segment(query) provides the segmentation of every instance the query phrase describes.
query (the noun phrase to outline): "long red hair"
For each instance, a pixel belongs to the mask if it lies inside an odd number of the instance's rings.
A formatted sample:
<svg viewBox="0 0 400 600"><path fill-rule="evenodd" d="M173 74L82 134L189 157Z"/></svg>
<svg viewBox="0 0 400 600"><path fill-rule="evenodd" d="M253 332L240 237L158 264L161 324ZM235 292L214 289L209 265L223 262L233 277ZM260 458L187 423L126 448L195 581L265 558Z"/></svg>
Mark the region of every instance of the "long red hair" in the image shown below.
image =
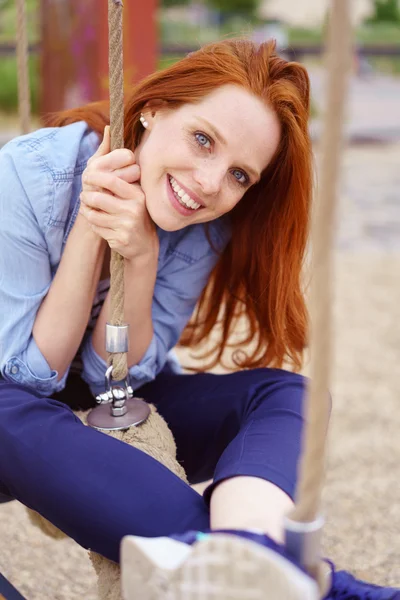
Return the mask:
<svg viewBox="0 0 400 600"><path fill-rule="evenodd" d="M127 94L124 132L125 146L134 150L140 141L143 130L139 120L140 114L147 102L162 100L171 108L198 101L219 86L230 84L241 86L258 97L275 110L281 125L281 139L274 157L263 173L260 181L249 189L231 213L232 237L219 259L200 298L195 312L180 341L181 345L192 347L206 340L217 325L221 336L207 356L212 358L206 369L220 363L239 318L247 320L247 333L237 346L251 342L249 352L234 353L234 362L240 369L266 366L281 367L284 362L291 362L295 370L301 367L307 332L307 314L302 287L302 270L309 230L309 219L312 190L312 154L308 128L310 86L306 69L298 63L288 62L276 55L274 42L266 42L259 45L245 39L231 39L207 45L167 68L145 78ZM109 121L109 106L107 102L99 102L51 116L49 125L60 126L82 120L101 135Z"/></svg>

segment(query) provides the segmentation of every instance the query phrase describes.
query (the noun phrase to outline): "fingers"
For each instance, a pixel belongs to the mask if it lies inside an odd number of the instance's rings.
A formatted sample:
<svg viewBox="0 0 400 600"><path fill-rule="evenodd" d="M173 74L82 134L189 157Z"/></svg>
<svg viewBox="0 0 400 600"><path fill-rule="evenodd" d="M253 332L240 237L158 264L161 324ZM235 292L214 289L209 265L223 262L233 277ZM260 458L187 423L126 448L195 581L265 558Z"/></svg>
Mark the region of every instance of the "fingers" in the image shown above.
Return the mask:
<svg viewBox="0 0 400 600"><path fill-rule="evenodd" d="M136 221L134 215L111 215L95 210L88 209L85 205L81 205L80 211L85 217L91 229L108 242L111 248L128 245Z"/></svg>
<svg viewBox="0 0 400 600"><path fill-rule="evenodd" d="M135 156L133 152L126 148L118 149L111 151L110 126L105 126L103 139L97 150L89 159L87 163L87 168L92 168L95 163L96 168L104 170L113 170L120 169L135 163Z"/></svg>
<svg viewBox="0 0 400 600"><path fill-rule="evenodd" d="M94 155L90 158L88 162L93 161L94 158L97 157L103 156L109 153L111 148L110 143L111 145L110 134L110 126L106 126L104 130L103 139Z"/></svg>
<svg viewBox="0 0 400 600"><path fill-rule="evenodd" d="M134 153L128 149L118 149L110 152L110 127L106 126L104 132L103 140L95 153L89 160L82 176L83 191L100 191L103 187L116 195L125 198L130 198L126 185L139 181L140 177L140 170L136 163ZM101 178L101 174L110 175L109 179Z"/></svg>
<svg viewBox="0 0 400 600"><path fill-rule="evenodd" d="M135 156L133 152L127 148L117 149L110 152L110 138L109 127L106 126L103 139L98 149L89 159L87 165L87 169L91 169L94 168L107 171L112 171L126 167L135 163Z"/></svg>
<svg viewBox="0 0 400 600"><path fill-rule="evenodd" d="M131 199L137 196L140 189L140 187L136 185L135 186L122 179L113 173L89 170L83 174L84 192L94 188L98 189L101 188L110 192L116 196L123 199ZM138 165L131 166L131 174L136 180L139 179L140 171Z"/></svg>
<svg viewBox="0 0 400 600"><path fill-rule="evenodd" d="M98 148L96 152L88 159L87 163L86 170L90 168L91 165L96 164L99 158L106 156L110 153L110 139L109 126L105 126L103 139Z"/></svg>
<svg viewBox="0 0 400 600"><path fill-rule="evenodd" d="M85 204L81 204L80 211L85 217L89 224L92 226L100 227L104 229L109 229L113 231L120 229L122 220L121 217L114 214L107 214L104 212L99 211L88 208Z"/></svg>
<svg viewBox="0 0 400 600"><path fill-rule="evenodd" d="M81 203L80 212L87 218L93 212L98 212L102 211L108 215L117 215L120 211L120 204L124 202L108 194L100 191L93 192L89 191L90 192L82 192L80 196Z"/></svg>
<svg viewBox="0 0 400 600"><path fill-rule="evenodd" d="M108 227L103 227L92 224L89 224L92 231L108 242L111 249L118 248L121 243L116 239L117 235L115 230Z"/></svg>
<svg viewBox="0 0 400 600"><path fill-rule="evenodd" d="M132 164L132 165L125 167L121 169L116 169L113 173L120 178L129 183L134 183L139 181L141 173L140 172L140 167L136 164Z"/></svg>
<svg viewBox="0 0 400 600"><path fill-rule="evenodd" d="M129 214L136 210L140 210L140 207L145 207L145 196L140 187L136 186L134 198L132 196L132 186L130 186L130 197L128 198L121 199L103 191L83 191L80 196L82 212L82 214L85 208L103 212L109 215L114 215Z"/></svg>

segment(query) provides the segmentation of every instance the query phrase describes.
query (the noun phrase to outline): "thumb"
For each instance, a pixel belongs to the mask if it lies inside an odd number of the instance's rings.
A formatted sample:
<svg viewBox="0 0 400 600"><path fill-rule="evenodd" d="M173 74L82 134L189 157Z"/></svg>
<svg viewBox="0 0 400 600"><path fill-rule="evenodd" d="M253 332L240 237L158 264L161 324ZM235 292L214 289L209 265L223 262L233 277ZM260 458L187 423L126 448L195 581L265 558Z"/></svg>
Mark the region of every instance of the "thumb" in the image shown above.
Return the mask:
<svg viewBox="0 0 400 600"><path fill-rule="evenodd" d="M104 129L103 139L95 154L95 156L102 156L108 154L110 151L110 126L106 125Z"/></svg>

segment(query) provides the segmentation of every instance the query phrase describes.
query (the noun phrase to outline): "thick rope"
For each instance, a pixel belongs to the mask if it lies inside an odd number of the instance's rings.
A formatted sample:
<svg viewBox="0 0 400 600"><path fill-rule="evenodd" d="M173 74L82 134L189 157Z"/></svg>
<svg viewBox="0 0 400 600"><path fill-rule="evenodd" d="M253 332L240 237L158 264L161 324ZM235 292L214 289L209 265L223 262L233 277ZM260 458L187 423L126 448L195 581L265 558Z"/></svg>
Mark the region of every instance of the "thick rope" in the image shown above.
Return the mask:
<svg viewBox="0 0 400 600"><path fill-rule="evenodd" d="M124 92L123 69L123 5L121 0L108 0L109 49L110 108L110 120L111 150L124 148ZM110 278L111 314L110 321L111 325L122 325L124 321L124 258L118 253L112 250L111 255ZM108 365L113 364L113 371L112 376L114 380L123 380L128 374L127 354L108 354Z"/></svg>
<svg viewBox="0 0 400 600"><path fill-rule="evenodd" d="M351 65L351 32L350 3L346 0L332 0L331 5L331 15L328 34L326 64L328 73L327 100L327 109L325 114L321 148L321 176L312 228L313 266L313 278L311 290L311 330L310 335L311 357L311 373L306 410L306 423L300 467L295 509L290 516L292 520L300 522L312 522L318 517L324 476L326 442L330 405L328 391L330 384L332 309L331 311L333 242L340 156L343 134L343 127L347 80Z"/></svg>
<svg viewBox="0 0 400 600"><path fill-rule="evenodd" d="M19 110L21 132L25 134L30 132L30 114L31 110L30 101L30 89L29 82L28 61L29 59L28 46L26 14L25 0L17 0L16 4L17 16L17 59Z"/></svg>

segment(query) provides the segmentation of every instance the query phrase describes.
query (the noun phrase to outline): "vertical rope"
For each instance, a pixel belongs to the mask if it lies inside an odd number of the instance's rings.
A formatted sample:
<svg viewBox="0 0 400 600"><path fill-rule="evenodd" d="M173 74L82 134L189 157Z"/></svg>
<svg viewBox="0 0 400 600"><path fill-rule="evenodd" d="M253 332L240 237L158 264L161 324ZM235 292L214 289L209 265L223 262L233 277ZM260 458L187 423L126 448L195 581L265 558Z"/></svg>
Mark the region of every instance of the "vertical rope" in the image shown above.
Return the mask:
<svg viewBox="0 0 400 600"><path fill-rule="evenodd" d="M346 0L332 0L327 46L326 64L328 73L327 102L322 139L321 177L312 228L313 264L313 279L311 291L311 380L309 385L303 451L300 464L296 506L289 518L299 522L312 522L318 517L324 476L326 445L326 435L329 417L329 402L328 391L330 384L330 369L332 348L331 335L332 312L331 307L331 294L334 223L342 138L347 78L351 64L351 33L350 2Z"/></svg>
<svg viewBox="0 0 400 600"><path fill-rule="evenodd" d="M21 131L24 135L30 131L30 114L31 110L30 101L30 90L29 81L28 62L29 56L28 49L27 26L25 0L16 0L17 22L17 57L18 87L19 111Z"/></svg>
<svg viewBox="0 0 400 600"><path fill-rule="evenodd" d="M109 49L110 108L110 120L111 150L124 148L124 92L123 69L123 4L121 0L108 0ZM122 325L124 321L124 259L120 254L112 250L111 255L110 280L111 314L110 321L111 325ZM114 380L120 380L125 378L128 372L127 353L121 354L108 354L108 365L113 364L113 371L112 375Z"/></svg>

